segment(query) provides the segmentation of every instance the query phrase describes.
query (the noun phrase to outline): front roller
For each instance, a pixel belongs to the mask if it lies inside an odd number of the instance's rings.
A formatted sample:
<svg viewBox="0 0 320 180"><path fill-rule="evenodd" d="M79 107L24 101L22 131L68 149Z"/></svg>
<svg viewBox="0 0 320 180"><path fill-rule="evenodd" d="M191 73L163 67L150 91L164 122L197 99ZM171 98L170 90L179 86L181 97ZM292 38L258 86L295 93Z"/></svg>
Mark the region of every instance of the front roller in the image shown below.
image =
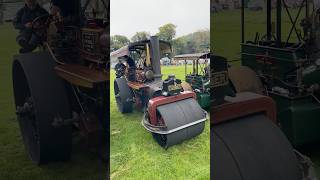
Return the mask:
<svg viewBox="0 0 320 180"><path fill-rule="evenodd" d="M54 71L55 63L49 53L30 53L16 56L13 63L13 85L15 102L17 114L17 118L19 122L22 136L25 147L31 159L38 165L54 161L63 161L69 159L71 152L72 130L70 125L58 125L53 122L58 119L62 119L60 120L71 118L71 114L68 99L63 82L57 77Z"/></svg>
<svg viewBox="0 0 320 180"><path fill-rule="evenodd" d="M260 115L258 114L236 119L219 124L213 125L211 129L211 138L213 142L211 145L211 170L213 179L226 180L274 180L302 180L302 174L299 167L299 163L296 157L292 147L286 137L276 125L264 115Z"/></svg>
<svg viewBox="0 0 320 180"><path fill-rule="evenodd" d="M158 144L167 149L169 147L173 145L181 143L185 140L190 139L200 134L204 130L205 122L207 118L207 114L200 106L195 99L195 94L192 92L184 92L179 95L175 96L167 97L162 96L154 98L149 101L148 108L147 112L146 112L142 121L142 125L149 131L153 134L154 139L156 140Z"/></svg>

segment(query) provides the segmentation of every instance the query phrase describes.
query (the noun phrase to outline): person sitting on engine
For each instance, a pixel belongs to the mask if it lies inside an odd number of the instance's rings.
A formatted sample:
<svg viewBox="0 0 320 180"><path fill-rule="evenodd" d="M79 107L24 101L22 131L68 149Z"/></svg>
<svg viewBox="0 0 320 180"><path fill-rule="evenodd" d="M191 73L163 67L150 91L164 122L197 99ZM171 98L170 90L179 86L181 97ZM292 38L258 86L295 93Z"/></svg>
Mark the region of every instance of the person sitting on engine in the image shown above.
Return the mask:
<svg viewBox="0 0 320 180"><path fill-rule="evenodd" d="M125 75L126 66L121 62L121 59L119 59L118 63L115 65L116 77L119 78Z"/></svg>
<svg viewBox="0 0 320 180"><path fill-rule="evenodd" d="M33 20L39 17L46 15L48 15L48 12L38 4L36 0L25 0L25 6L18 11L13 21L13 26L14 24L15 29L19 30L19 34L16 39L17 43L21 46L20 53L24 53L31 52L38 46L41 41L41 38L34 33L33 34L32 28L32 24Z"/></svg>
<svg viewBox="0 0 320 180"><path fill-rule="evenodd" d="M126 63L129 65L128 70L128 80L131 81L136 81L136 66L135 62L132 58L128 56L124 56L125 60L126 58Z"/></svg>
<svg viewBox="0 0 320 180"><path fill-rule="evenodd" d="M78 26L82 26L85 24L86 18L82 15L84 14L78 14L78 8L81 8L77 5L79 5L79 1L75 0L51 0L51 4L52 4L51 10L53 13L58 12L61 17L63 17L63 23L66 25Z"/></svg>

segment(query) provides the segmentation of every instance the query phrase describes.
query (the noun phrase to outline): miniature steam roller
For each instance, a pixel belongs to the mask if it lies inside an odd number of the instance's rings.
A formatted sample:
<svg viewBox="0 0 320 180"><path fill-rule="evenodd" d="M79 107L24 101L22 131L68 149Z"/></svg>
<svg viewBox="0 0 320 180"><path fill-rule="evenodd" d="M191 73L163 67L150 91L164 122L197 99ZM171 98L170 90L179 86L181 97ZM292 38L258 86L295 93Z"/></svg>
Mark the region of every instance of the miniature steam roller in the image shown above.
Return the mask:
<svg viewBox="0 0 320 180"><path fill-rule="evenodd" d="M152 134L154 138L162 147L167 148L173 145L178 144L185 140L192 138L200 134L204 128L206 119L206 113L197 102L195 93L191 91L185 91L181 85L182 82L173 75L169 75L164 81L162 78L160 63L160 58L171 55L171 46L168 42L159 40L155 35L147 40L132 43L110 54L112 59L117 59L119 62L115 65L116 77L114 84L115 97L119 111L123 113L130 113L133 109L133 104L144 112L142 123L143 127Z"/></svg>
<svg viewBox="0 0 320 180"><path fill-rule="evenodd" d="M193 54L186 54L178 55L174 57L174 60L177 61L183 60L185 65L185 76L186 82L182 84L184 88L195 92L197 96L197 100L200 105L202 108L206 108L210 107L210 79L209 75L210 69L210 65L208 61L210 57L210 53L197 53ZM192 61L192 72L188 73L187 71L189 62Z"/></svg>
<svg viewBox="0 0 320 180"><path fill-rule="evenodd" d="M266 95L272 98L277 103L277 116L281 128L295 148L320 142L320 123L319 119L320 107L320 53L319 38L320 26L319 22L320 8L316 2L307 0L299 2L298 13L296 14L290 11L287 1L277 0L275 11L275 15L272 15L272 0L266 0L266 17L265 32L261 31L257 32L255 36L250 38L246 36L248 29L245 25L245 7L242 7L242 19L241 66L232 66L229 70L229 77L233 87L236 92L253 92ZM289 34L283 34L283 18L285 13L290 20L291 25Z"/></svg>

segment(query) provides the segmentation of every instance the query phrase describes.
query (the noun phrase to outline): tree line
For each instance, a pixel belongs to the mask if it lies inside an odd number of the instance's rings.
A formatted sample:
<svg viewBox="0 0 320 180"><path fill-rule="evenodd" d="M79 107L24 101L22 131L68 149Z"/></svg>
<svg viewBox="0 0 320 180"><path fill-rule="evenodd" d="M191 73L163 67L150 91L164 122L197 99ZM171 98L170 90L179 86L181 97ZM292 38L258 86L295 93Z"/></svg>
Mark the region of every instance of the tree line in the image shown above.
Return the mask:
<svg viewBox="0 0 320 180"><path fill-rule="evenodd" d="M201 30L191 33L187 35L176 38L176 30L177 26L171 23L168 23L158 28L159 32L155 34L159 37L159 39L171 42L173 47L173 51L174 55L183 54L189 54L194 53L205 52L209 51L210 47L210 30ZM128 37L121 35L117 35L111 36L110 41L110 53L132 42L148 39L151 35L150 33L145 31L140 32L136 32L130 39Z"/></svg>

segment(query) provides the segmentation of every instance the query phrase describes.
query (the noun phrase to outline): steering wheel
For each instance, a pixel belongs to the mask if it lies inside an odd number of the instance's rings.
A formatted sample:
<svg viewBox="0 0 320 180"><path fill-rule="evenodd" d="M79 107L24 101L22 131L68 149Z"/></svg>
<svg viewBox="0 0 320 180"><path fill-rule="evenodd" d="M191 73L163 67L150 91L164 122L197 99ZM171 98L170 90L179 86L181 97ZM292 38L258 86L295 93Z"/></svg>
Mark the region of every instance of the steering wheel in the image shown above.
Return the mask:
<svg viewBox="0 0 320 180"><path fill-rule="evenodd" d="M47 29L49 25L51 17L51 15L43 15L41 16L40 16L34 19L32 22L31 28L32 32L42 39L45 39L46 35Z"/></svg>

